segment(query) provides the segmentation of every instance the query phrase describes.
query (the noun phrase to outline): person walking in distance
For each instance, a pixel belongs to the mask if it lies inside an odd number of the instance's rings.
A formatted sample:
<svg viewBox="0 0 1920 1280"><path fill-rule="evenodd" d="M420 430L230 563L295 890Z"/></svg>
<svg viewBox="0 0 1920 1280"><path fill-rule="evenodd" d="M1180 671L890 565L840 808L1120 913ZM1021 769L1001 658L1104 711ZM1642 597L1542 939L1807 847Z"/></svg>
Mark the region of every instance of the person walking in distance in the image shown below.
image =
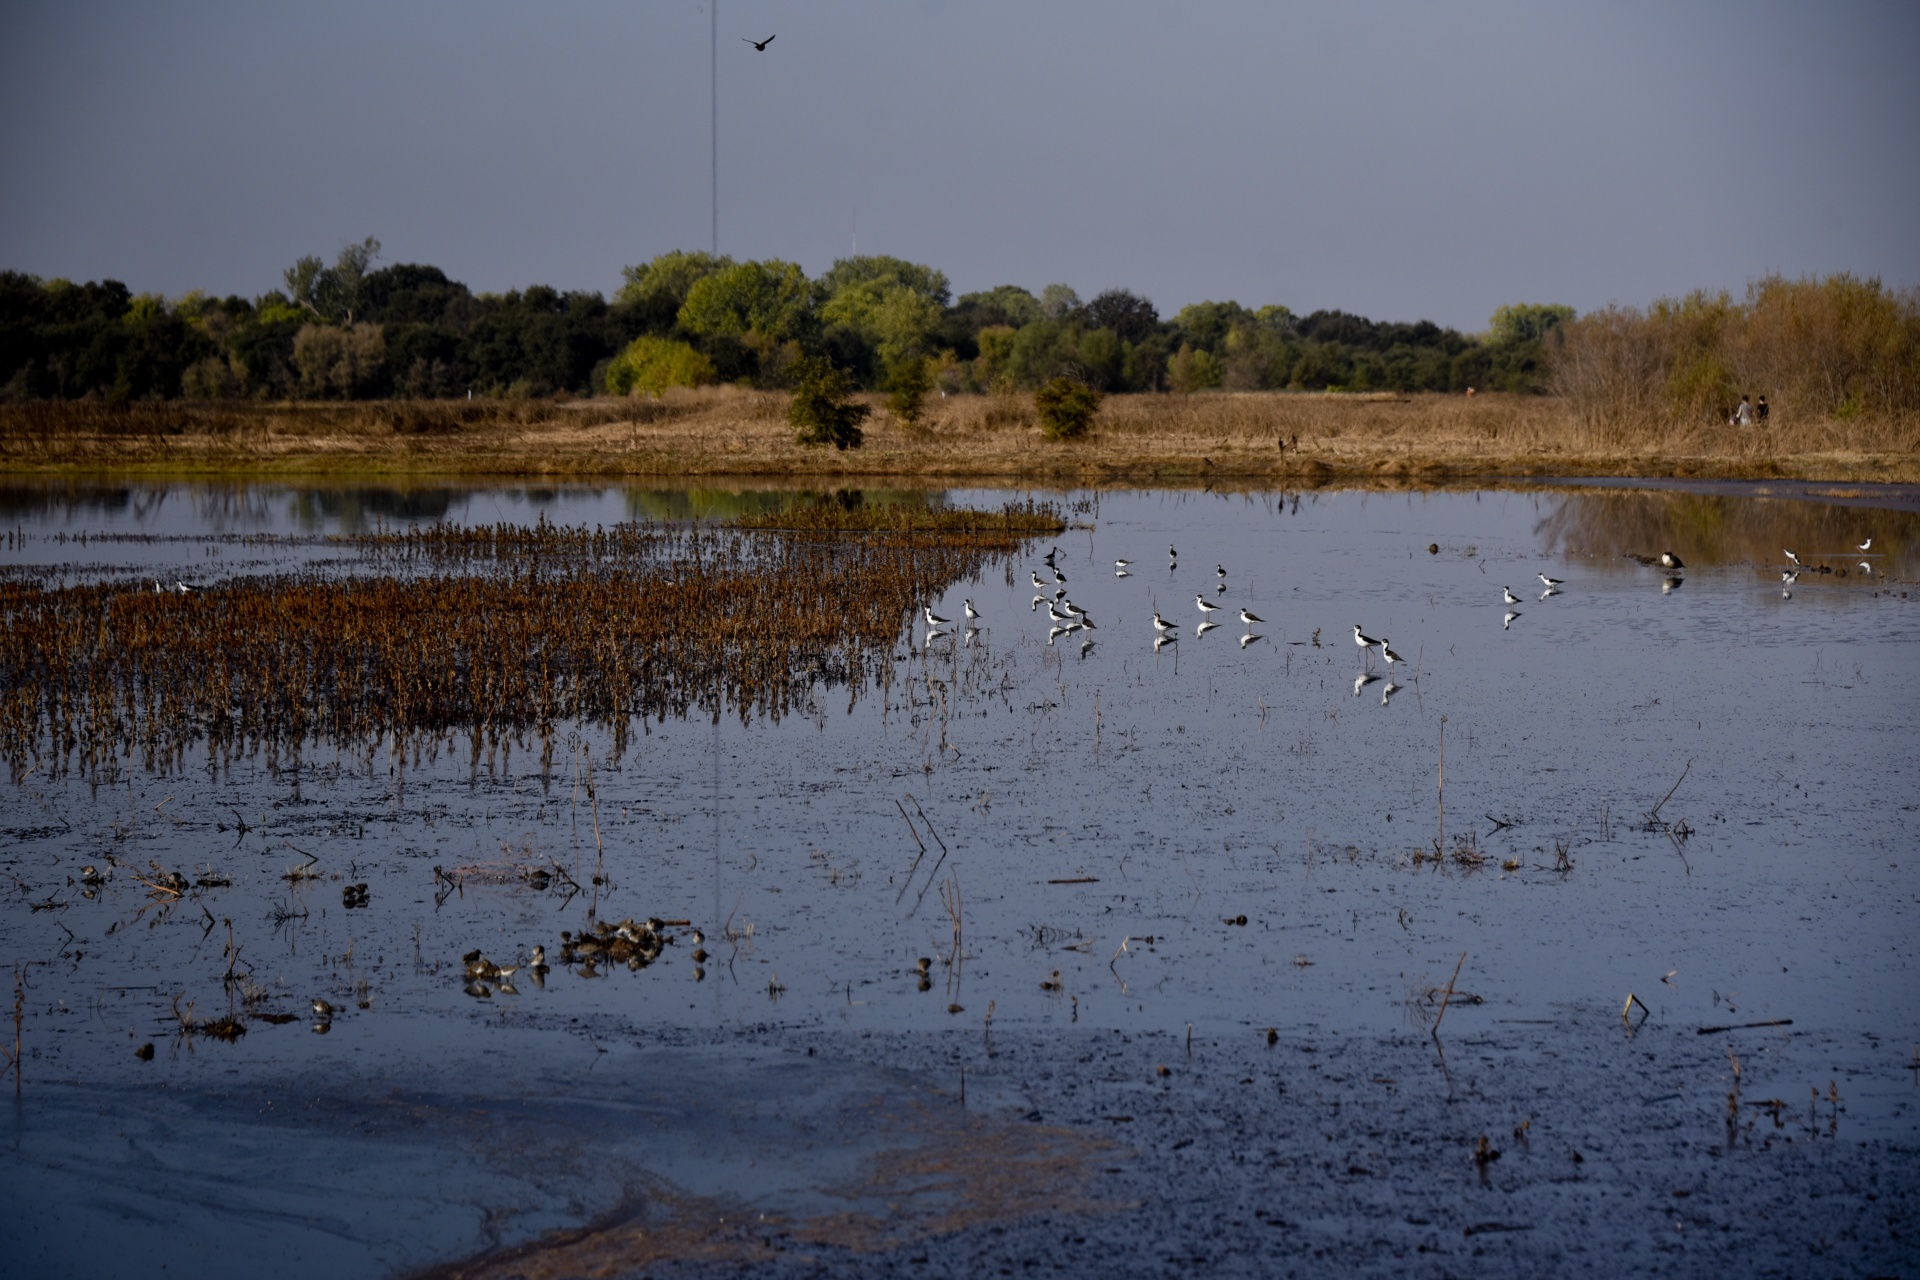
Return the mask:
<svg viewBox="0 0 1920 1280"><path fill-rule="evenodd" d="M1755 409L1756 422L1763 425L1767 423L1769 415L1769 407L1767 398L1763 393L1758 399Z"/></svg>
<svg viewBox="0 0 1920 1280"><path fill-rule="evenodd" d="M1754 411L1749 397L1743 393L1739 404L1733 415L1733 425L1750 428L1754 423Z"/></svg>

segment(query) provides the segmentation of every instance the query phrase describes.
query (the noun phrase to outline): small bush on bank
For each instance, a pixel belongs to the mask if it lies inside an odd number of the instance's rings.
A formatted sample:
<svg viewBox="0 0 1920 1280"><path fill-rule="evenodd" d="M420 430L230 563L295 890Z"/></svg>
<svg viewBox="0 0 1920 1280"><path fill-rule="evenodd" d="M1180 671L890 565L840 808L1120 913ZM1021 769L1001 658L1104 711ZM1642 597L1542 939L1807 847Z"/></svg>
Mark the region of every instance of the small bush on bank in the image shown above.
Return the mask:
<svg viewBox="0 0 1920 1280"><path fill-rule="evenodd" d="M643 335L635 340L609 362L605 375L606 389L617 396L636 392L655 395L673 386L691 387L713 384L719 375L713 362L689 344L651 335Z"/></svg>
<svg viewBox="0 0 1920 1280"><path fill-rule="evenodd" d="M862 447L864 434L859 425L871 412L868 406L853 402L854 385L850 377L823 358L814 357L799 361L796 367L799 385L788 408L788 419L796 429L796 442L806 445L831 444L839 450Z"/></svg>
<svg viewBox="0 0 1920 1280"><path fill-rule="evenodd" d="M1084 435L1091 425L1102 400L1101 394L1083 383L1064 377L1056 377L1042 386L1034 393L1034 404L1044 435L1051 440L1073 439Z"/></svg>

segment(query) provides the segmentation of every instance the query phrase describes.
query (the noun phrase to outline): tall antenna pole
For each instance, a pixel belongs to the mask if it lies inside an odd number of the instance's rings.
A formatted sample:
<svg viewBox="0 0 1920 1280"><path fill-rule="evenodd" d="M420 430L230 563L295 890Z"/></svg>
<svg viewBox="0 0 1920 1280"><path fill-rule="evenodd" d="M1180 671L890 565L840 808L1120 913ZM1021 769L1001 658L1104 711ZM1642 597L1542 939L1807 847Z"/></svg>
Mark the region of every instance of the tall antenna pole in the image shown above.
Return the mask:
<svg viewBox="0 0 1920 1280"><path fill-rule="evenodd" d="M719 0L709 0L711 21L710 42L710 76L711 96L710 100L711 180L711 249L714 256L718 255L717 175L718 169L717 124L717 10Z"/></svg>

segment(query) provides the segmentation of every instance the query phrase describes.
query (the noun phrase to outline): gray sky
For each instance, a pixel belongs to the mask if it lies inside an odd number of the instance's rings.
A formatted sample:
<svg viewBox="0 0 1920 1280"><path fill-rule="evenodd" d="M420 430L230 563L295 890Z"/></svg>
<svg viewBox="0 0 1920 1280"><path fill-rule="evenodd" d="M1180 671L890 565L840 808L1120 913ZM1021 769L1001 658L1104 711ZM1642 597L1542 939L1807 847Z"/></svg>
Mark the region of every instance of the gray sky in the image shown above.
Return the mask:
<svg viewBox="0 0 1920 1280"><path fill-rule="evenodd" d="M1479 328L1502 302L1636 303L1701 287L1739 291L1757 275L1855 271L1904 287L1920 284L1920 7L1910 3L1134 3L1123 0L720 0L720 243L733 256L789 258L815 275L848 251L856 206L860 248L938 265L960 292L1006 283L1135 289L1169 315L1187 302L1225 298ZM0 267L80 279L118 277L137 290L260 294L296 256L377 235L385 262L426 261L483 291L543 283L611 292L622 265L708 243L708 9L700 1L536 4L498 0L173 4L13 0L0 15ZM763 54L742 41L779 35Z"/></svg>

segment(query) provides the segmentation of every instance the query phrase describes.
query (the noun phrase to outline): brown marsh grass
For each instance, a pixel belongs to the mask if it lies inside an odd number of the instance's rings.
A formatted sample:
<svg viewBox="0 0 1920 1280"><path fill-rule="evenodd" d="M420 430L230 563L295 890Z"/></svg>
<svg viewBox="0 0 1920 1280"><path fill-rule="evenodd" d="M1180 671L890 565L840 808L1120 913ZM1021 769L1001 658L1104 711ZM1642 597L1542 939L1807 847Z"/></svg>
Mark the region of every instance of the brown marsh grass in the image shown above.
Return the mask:
<svg viewBox="0 0 1920 1280"><path fill-rule="evenodd" d="M957 395L934 399L918 427L900 424L875 397L864 449L844 452L799 446L785 418L786 393L721 387L672 391L658 400L411 402L108 406L83 403L0 405L0 467L13 474L312 475L400 478L542 476L874 478L1128 484L1321 483L1374 480L1434 482L1508 476L1605 476L1920 481L1920 418L1855 412L1801 417L1777 411L1765 427L1737 430L1715 420L1577 412L1572 400L1543 396L1367 395L1264 392L1108 396L1088 437L1058 444L1041 440L1029 396Z"/></svg>
<svg viewBox="0 0 1920 1280"><path fill-rule="evenodd" d="M315 741L358 750L391 734L395 751L450 748L455 733L469 733L476 763L484 744L536 736L547 759L561 722L609 725L622 749L631 723L697 714L779 717L826 689L843 688L850 700L891 673L892 649L911 613L950 584L1065 526L1050 508L1025 504L997 512L908 512L829 501L820 515L788 517L792 530L638 525L591 530L550 526L435 527L355 539L370 572L338 579L293 575L242 578L188 595L99 583L71 586L0 582L0 754L14 771L78 769L92 775L138 753L146 769L178 769L196 743L218 756L267 749L271 759Z"/></svg>

